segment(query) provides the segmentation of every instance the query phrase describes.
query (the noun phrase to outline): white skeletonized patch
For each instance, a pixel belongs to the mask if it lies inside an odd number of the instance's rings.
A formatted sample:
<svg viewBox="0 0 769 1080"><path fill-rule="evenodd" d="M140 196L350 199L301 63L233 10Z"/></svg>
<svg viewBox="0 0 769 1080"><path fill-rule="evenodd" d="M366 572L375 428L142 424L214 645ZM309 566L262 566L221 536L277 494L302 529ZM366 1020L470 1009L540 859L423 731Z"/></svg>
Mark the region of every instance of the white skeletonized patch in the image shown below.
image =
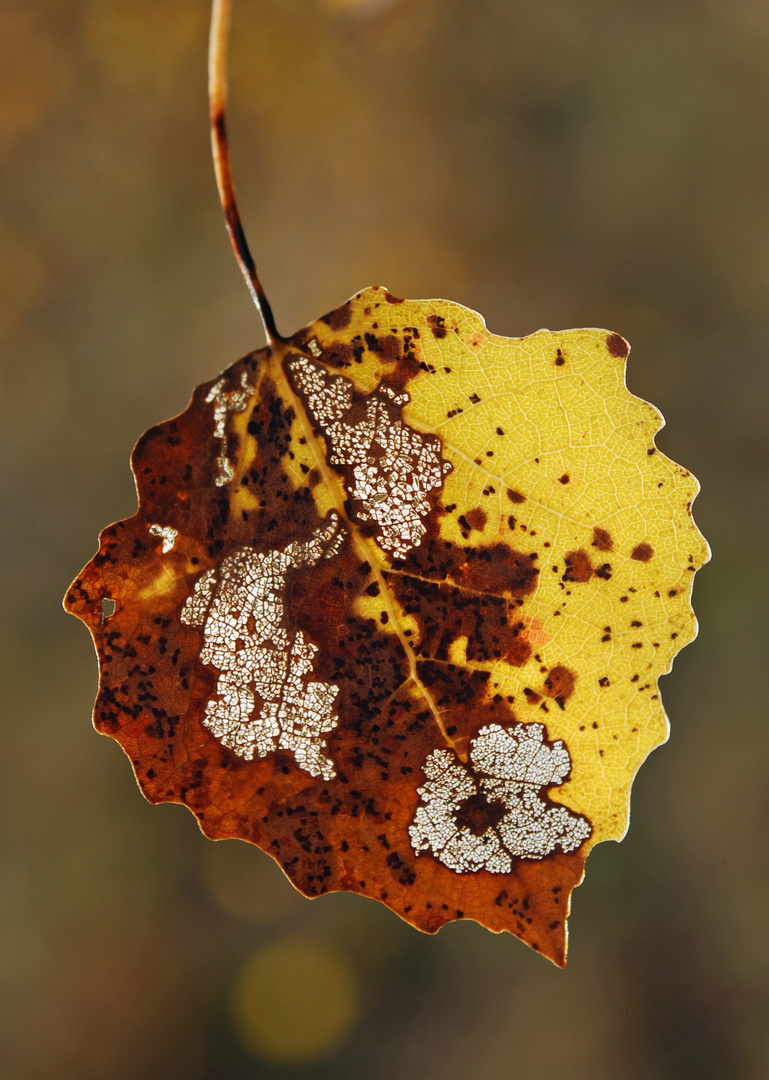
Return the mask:
<svg viewBox="0 0 769 1080"><path fill-rule="evenodd" d="M384 387L367 397L364 417L346 417L353 402L353 383L343 376L330 376L321 365L306 357L295 356L287 363L296 385L305 398L311 416L328 441L328 464L353 467L353 485L349 495L355 502L355 513L360 520L376 522L381 531L377 539L382 548L395 558L402 558L421 541L426 531L423 521L431 509L427 496L442 486L444 477L452 466L441 459L440 444L436 436L426 436L409 427L394 414L390 403L399 405L408 401L407 395L395 395L391 388Z"/></svg>
<svg viewBox="0 0 769 1080"><path fill-rule="evenodd" d="M215 482L217 486L225 486L234 478L234 470L228 456L228 442L226 428L227 414L233 412L242 412L246 407L253 393L253 387L248 380L247 371L242 371L241 376L241 388L230 391L224 390L225 380L221 379L212 387L205 399L207 403L214 403L214 433L220 444L216 464Z"/></svg>
<svg viewBox="0 0 769 1080"><path fill-rule="evenodd" d="M243 546L225 559L219 568L202 573L182 610L181 618L186 624L204 627L204 640L200 660L220 670L215 695L207 703L203 722L221 743L247 761L281 748L292 752L300 768L329 780L336 774L332 762L324 755L324 735L337 727L338 719L332 709L339 687L309 678L317 648L299 629L285 629L285 601L286 575L291 569L311 566L338 553L344 538L344 528L334 512L307 542L294 541L282 549L263 554Z"/></svg>
<svg viewBox="0 0 769 1080"><path fill-rule="evenodd" d="M422 800L409 831L414 852L429 851L448 867L460 873L484 869L498 874L511 872L515 858L540 859L558 849L565 853L576 849L593 831L586 819L559 805L555 805L543 798L542 788L563 783L572 767L568 751L560 740L547 745L545 727L539 723L517 724L506 730L495 723L482 728L471 744L470 766L463 765L450 750L435 750L422 766L428 782L417 791Z"/></svg>
<svg viewBox="0 0 769 1080"><path fill-rule="evenodd" d="M151 535L162 538L161 554L165 554L171 551L174 547L178 535L178 531L169 526L162 526L158 524L150 524L147 529Z"/></svg>

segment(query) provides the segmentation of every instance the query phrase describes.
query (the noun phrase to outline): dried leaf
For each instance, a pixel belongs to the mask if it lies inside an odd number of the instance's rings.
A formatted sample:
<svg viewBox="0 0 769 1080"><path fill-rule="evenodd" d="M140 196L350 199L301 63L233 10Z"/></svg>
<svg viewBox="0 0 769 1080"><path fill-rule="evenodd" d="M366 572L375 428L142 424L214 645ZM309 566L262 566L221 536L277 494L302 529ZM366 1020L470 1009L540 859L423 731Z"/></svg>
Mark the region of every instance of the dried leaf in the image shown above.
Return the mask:
<svg viewBox="0 0 769 1080"><path fill-rule="evenodd" d="M413 925L430 933L460 917L513 933L560 965L565 961L568 902L593 844L625 835L631 782L642 760L668 733L656 681L697 630L689 603L693 575L708 551L690 516L697 481L653 446L661 416L624 387L625 340L601 330L542 331L520 340L493 336L476 313L445 301L404 301L373 287L281 344L249 355L196 391L185 413L146 432L133 453L139 512L102 532L99 552L72 586L65 605L91 628L102 668L94 724L123 745L147 799L187 804L208 836L249 839L275 858L308 897L344 888L379 899Z"/></svg>

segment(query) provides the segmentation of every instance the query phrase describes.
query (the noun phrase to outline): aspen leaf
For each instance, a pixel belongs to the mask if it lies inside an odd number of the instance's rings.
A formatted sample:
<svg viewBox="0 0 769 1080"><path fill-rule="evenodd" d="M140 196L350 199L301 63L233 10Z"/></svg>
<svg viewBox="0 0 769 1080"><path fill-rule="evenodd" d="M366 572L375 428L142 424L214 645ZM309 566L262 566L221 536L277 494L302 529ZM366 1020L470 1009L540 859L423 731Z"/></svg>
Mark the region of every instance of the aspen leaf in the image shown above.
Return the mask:
<svg viewBox="0 0 769 1080"><path fill-rule="evenodd" d="M147 799L187 804L208 837L250 840L274 857L305 896L345 889L373 897L425 932L462 917L514 934L559 964L565 961L568 904L592 845L626 833L631 782L644 757L668 735L656 681L697 630L689 600L694 572L708 556L690 514L697 481L654 448L660 413L625 389L625 339L603 330L541 331L519 340L494 336L476 313L448 301L401 301L382 288L370 288L290 338L248 355L196 390L185 412L145 433L132 454L139 510L102 533L98 553L70 588L65 607L89 625L101 662L95 726L122 744Z"/></svg>
<svg viewBox="0 0 769 1080"><path fill-rule="evenodd" d="M225 124L228 0L214 0L211 26L210 111L216 177L235 253L265 327L269 347L246 356L197 390L184 413L144 433L132 455L139 510L101 533L99 551L68 591L64 606L88 624L101 662L94 725L122 745L148 800L184 803L210 838L241 837L269 852L306 897L344 889L376 898L427 933L455 919L471 918L495 931L507 930L562 966L570 898L593 844L625 835L631 781L644 758L668 733L656 681L697 630L690 604L693 574L709 553L690 516L697 481L655 449L660 413L625 389L627 342L617 334L588 328L508 340L489 333L480 315L449 301L403 301L382 288L370 288L288 339L279 334L241 227L231 176Z"/></svg>

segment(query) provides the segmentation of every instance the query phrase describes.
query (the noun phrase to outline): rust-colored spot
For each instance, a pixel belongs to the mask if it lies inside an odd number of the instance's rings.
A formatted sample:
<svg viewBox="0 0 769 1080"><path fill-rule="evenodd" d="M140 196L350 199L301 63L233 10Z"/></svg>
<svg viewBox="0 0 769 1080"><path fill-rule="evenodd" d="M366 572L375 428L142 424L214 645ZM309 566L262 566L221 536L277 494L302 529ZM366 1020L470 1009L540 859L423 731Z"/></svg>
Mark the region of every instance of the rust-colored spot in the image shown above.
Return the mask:
<svg viewBox="0 0 769 1080"><path fill-rule="evenodd" d="M447 333L445 326L445 321L443 317L436 315L428 315L427 320L428 324L431 328L433 334L436 339L442 339L446 337Z"/></svg>
<svg viewBox="0 0 769 1080"><path fill-rule="evenodd" d="M483 531L487 523L488 517L487 513L482 507L476 507L467 512L466 519L472 530Z"/></svg>
<svg viewBox="0 0 769 1080"><path fill-rule="evenodd" d="M364 350L362 345L345 342L332 341L323 348L322 355L324 364L336 368L348 368L354 363L360 363Z"/></svg>
<svg viewBox="0 0 769 1080"><path fill-rule="evenodd" d="M527 687L523 691L528 703L531 704L538 704L542 699L542 695L531 689Z"/></svg>
<svg viewBox="0 0 769 1080"><path fill-rule="evenodd" d="M544 684L544 694L553 699L563 708L565 703L574 691L577 674L564 665L555 665L549 672Z"/></svg>
<svg viewBox="0 0 769 1080"><path fill-rule="evenodd" d="M566 552L565 561L566 568L562 577L562 581L584 583L590 580L594 574L594 570L588 554L582 547L577 551Z"/></svg>
<svg viewBox="0 0 769 1080"><path fill-rule="evenodd" d="M519 504L524 502L526 497L518 492L512 489L508 488L506 492L508 498L511 502L515 504Z"/></svg>
<svg viewBox="0 0 769 1080"><path fill-rule="evenodd" d="M596 547L600 551L604 552L613 550L613 541L610 533L606 530L598 527L594 527L593 532L592 546Z"/></svg>
<svg viewBox="0 0 769 1080"><path fill-rule="evenodd" d="M391 304L400 304L404 303L404 299L395 296L386 289L384 294L386 301Z"/></svg>
<svg viewBox="0 0 769 1080"><path fill-rule="evenodd" d="M646 542L641 542L633 550L630 557L636 561L647 562L654 556L654 550L651 545Z"/></svg>
<svg viewBox="0 0 769 1080"><path fill-rule="evenodd" d="M628 356L630 349L629 345L625 339L616 332L607 336L606 341L607 348L610 354L616 357L625 359Z"/></svg>
<svg viewBox="0 0 769 1080"><path fill-rule="evenodd" d="M459 549L465 551L467 558L451 575L453 579L471 589L497 595L509 594L515 597L522 597L530 594L534 589L539 571L533 564L532 557L513 550L501 543L470 549Z"/></svg>
<svg viewBox="0 0 769 1080"><path fill-rule="evenodd" d="M503 657L511 664L519 667L524 665L530 659L532 652L532 648L528 641L521 636L514 638L507 651Z"/></svg>
<svg viewBox="0 0 769 1080"><path fill-rule="evenodd" d="M385 360L392 360L400 358L401 354L401 344L397 336L392 334L382 335L378 337L370 333L365 333L365 342L370 351L380 355Z"/></svg>
<svg viewBox="0 0 769 1080"><path fill-rule="evenodd" d="M350 302L348 301L322 317L321 321L325 323L333 330L341 330L348 326L352 317L352 308Z"/></svg>

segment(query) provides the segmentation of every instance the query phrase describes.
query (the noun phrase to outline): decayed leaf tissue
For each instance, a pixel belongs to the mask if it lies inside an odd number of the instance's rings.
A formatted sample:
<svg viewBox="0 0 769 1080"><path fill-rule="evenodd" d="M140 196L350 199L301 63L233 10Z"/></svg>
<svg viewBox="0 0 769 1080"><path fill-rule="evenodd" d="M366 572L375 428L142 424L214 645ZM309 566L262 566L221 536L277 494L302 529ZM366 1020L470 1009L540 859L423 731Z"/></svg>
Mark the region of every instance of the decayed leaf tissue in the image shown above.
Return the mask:
<svg viewBox="0 0 769 1080"><path fill-rule="evenodd" d="M449 920L468 918L513 935L563 965L569 900L593 844L624 836L631 782L647 753L666 739L667 725L656 682L697 629L689 601L694 574L708 550L690 515L697 482L654 447L661 416L625 388L626 341L604 330L541 331L521 340L493 336L476 313L446 301L407 301L372 287L287 340L277 337L196 390L185 413L146 432L132 455L140 506L134 516L103 530L98 553L67 592L66 608L90 626L102 669L94 724L123 745L148 800L184 802L211 838L241 837L269 852L308 897L343 888L374 897L420 929L433 933Z"/></svg>

